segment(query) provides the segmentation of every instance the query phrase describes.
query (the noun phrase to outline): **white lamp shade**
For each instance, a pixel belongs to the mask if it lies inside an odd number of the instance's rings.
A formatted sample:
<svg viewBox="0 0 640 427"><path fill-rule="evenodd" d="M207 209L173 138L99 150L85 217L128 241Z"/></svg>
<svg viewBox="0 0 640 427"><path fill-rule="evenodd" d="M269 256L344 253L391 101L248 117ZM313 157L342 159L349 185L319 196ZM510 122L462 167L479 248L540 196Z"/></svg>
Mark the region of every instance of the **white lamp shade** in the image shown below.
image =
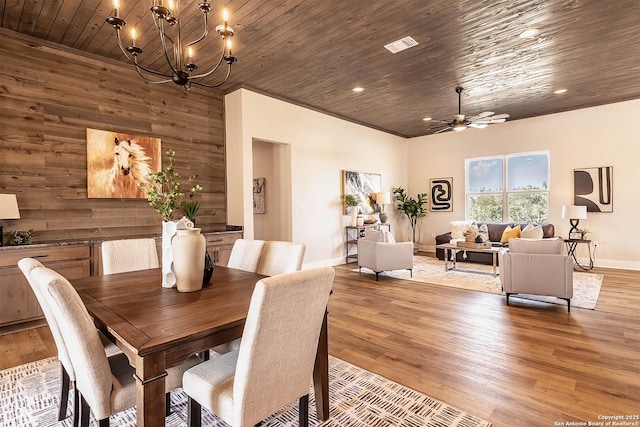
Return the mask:
<svg viewBox="0 0 640 427"><path fill-rule="evenodd" d="M378 205L382 205L391 203L391 197L390 192L380 192L376 193L376 202Z"/></svg>
<svg viewBox="0 0 640 427"><path fill-rule="evenodd" d="M0 219L20 219L19 209L18 208L17 199L15 194L0 194Z"/></svg>
<svg viewBox="0 0 640 427"><path fill-rule="evenodd" d="M587 219L587 206L568 205L564 205L562 209L562 218L575 219Z"/></svg>

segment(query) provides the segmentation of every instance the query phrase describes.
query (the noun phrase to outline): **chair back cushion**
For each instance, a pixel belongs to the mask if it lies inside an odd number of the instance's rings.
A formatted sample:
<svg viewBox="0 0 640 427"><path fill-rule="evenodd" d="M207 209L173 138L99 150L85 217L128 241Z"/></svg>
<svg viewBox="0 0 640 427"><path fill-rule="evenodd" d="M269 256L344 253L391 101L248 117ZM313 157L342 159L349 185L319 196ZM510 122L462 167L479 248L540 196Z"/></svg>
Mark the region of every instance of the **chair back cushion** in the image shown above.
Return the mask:
<svg viewBox="0 0 640 427"><path fill-rule="evenodd" d="M379 242L383 242L385 241L384 232L379 230L367 229L365 229L365 234L364 239L370 241Z"/></svg>
<svg viewBox="0 0 640 427"><path fill-rule="evenodd" d="M511 238L509 241L509 253L524 253L547 254L563 254L563 240L558 238L553 238L538 240L531 240L519 238Z"/></svg>
<svg viewBox="0 0 640 427"><path fill-rule="evenodd" d="M251 272L256 272L259 264L265 242L266 241L261 240L237 239L234 243L227 266L229 267Z"/></svg>
<svg viewBox="0 0 640 427"><path fill-rule="evenodd" d="M241 341L233 388L234 412L235 425L252 426L284 406L309 393L310 386L320 332L335 274L332 267L321 267L262 279L255 286Z"/></svg>
<svg viewBox="0 0 640 427"><path fill-rule="evenodd" d="M152 238L143 238L139 239L129 239L123 240L103 241L101 246L102 258L103 274L107 275L117 273L150 269L159 267L158 257L155 240Z"/></svg>
<svg viewBox="0 0 640 427"><path fill-rule="evenodd" d="M64 339L53 312L45 295L37 284L31 274L34 269L44 267L39 261L31 258L24 258L19 261L18 265L28 282L36 297L45 317L55 342L58 353L58 358L69 376L70 381L76 381L75 372L65 344Z"/></svg>
<svg viewBox="0 0 640 427"><path fill-rule="evenodd" d="M109 417L111 413L110 398L112 387L112 375L102 342L94 325L93 321L79 295L68 281L58 273L46 267L38 267L31 272L35 282L47 299L61 331L76 374L76 385L89 405L96 419L103 419Z"/></svg>
<svg viewBox="0 0 640 427"><path fill-rule="evenodd" d="M305 245L290 242L278 241L266 241L264 245L257 271L258 274L270 276L298 271L301 269L305 251Z"/></svg>

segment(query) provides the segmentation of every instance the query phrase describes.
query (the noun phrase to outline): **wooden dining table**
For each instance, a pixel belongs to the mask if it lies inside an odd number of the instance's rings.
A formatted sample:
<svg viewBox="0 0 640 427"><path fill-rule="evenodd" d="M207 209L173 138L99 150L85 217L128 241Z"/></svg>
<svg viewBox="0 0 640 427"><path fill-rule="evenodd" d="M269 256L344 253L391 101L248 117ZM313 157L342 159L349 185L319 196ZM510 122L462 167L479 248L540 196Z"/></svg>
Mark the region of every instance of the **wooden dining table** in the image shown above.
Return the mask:
<svg viewBox="0 0 640 427"><path fill-rule="evenodd" d="M93 318L98 329L110 338L125 353L135 370L136 386L137 426L165 426L165 382L166 370L181 363L193 355L234 339L241 337L255 283L265 276L221 266L215 266L212 281L201 290L189 293L180 293L174 288L162 288L161 269L156 269L71 280ZM313 380L318 420L325 420L329 418L327 317L325 313L317 351Z"/></svg>

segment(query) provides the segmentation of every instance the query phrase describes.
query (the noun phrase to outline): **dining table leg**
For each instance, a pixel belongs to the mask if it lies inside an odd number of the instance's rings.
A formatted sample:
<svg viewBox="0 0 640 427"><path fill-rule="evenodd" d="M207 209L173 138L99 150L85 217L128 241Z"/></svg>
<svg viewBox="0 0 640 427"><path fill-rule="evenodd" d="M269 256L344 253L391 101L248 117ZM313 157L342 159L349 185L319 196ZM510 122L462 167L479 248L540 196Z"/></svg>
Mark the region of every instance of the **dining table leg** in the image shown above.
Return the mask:
<svg viewBox="0 0 640 427"><path fill-rule="evenodd" d="M167 374L165 368L165 360L163 352L158 354L150 355L143 357L138 357L136 361L136 374L135 372L136 383L137 427L156 427L165 426L165 378Z"/></svg>
<svg viewBox="0 0 640 427"><path fill-rule="evenodd" d="M326 421L329 417L329 403L328 352L328 332L327 311L325 311L324 317L320 334L316 356L313 375L317 417L321 421Z"/></svg>

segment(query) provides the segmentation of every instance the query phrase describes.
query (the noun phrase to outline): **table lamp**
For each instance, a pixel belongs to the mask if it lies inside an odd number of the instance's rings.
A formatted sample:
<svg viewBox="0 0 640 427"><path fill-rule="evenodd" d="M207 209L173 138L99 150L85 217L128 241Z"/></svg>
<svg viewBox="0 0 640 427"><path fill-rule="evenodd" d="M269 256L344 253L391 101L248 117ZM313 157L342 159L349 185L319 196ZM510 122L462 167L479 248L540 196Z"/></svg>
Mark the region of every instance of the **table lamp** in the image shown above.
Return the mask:
<svg viewBox="0 0 640 427"><path fill-rule="evenodd" d="M391 203L391 197L390 192L379 192L377 193L376 194L376 203L381 206L381 211L379 215L380 221L382 223L386 223L388 217L386 213L384 208L385 204L387 204Z"/></svg>
<svg viewBox="0 0 640 427"><path fill-rule="evenodd" d="M15 194L0 194L0 220L9 219L20 219L20 216L17 203L17 199ZM0 223L0 246L4 245L3 244L3 227Z"/></svg>
<svg viewBox="0 0 640 427"><path fill-rule="evenodd" d="M568 218L572 227L569 232L569 237L570 239L573 233L578 233L578 228L579 220L587 218L587 206L569 205L563 205L562 212L562 218Z"/></svg>

